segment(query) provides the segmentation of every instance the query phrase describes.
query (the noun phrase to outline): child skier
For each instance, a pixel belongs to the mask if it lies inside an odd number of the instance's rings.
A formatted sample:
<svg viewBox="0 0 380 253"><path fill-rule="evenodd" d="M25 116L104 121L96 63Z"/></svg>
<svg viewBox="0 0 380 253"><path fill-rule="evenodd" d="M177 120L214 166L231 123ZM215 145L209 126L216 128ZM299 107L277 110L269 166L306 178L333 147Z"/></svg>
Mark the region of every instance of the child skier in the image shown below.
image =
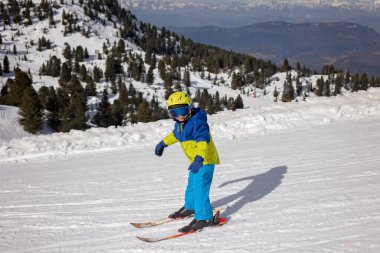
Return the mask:
<svg viewBox="0 0 380 253"><path fill-rule="evenodd" d="M168 217L176 219L194 215L194 220L188 225L179 229L179 232L186 232L198 230L214 224L213 217L213 213L209 197L210 188L212 181L215 165L219 163L219 157L210 132L206 114L201 108L193 108L192 101L190 97L184 92L176 92L171 94L166 102L169 114L175 122L174 130L161 141L155 148L155 153L158 157L162 155L165 147L180 142L184 152L190 162L188 180L185 196L185 205Z"/></svg>

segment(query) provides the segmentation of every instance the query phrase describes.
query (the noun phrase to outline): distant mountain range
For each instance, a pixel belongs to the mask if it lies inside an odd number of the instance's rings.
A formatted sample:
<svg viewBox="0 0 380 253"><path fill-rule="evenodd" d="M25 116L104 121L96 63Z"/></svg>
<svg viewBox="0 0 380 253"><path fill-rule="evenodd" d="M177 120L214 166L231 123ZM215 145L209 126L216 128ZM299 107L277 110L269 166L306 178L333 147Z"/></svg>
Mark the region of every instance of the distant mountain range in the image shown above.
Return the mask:
<svg viewBox="0 0 380 253"><path fill-rule="evenodd" d="M297 62L320 71L322 64L331 64L356 71L380 75L380 44L379 40L380 28L380 0L195 0L191 1L181 0L120 0L121 5L133 11L138 18L157 26L165 26L196 41L250 54L272 60L279 65L285 57L293 64Z"/></svg>
<svg viewBox="0 0 380 253"><path fill-rule="evenodd" d="M134 8L157 9L165 10L172 9L204 8L224 10L222 9L237 9L248 10L263 7L274 9L281 9L289 7L323 8L359 9L368 10L372 11L376 9L380 8L380 0L363 0L359 1L355 0L231 0L194 0L190 2L183 0L123 0L124 3Z"/></svg>
<svg viewBox="0 0 380 253"><path fill-rule="evenodd" d="M122 6L132 10L136 14L138 18L158 26L178 26L182 27L195 26L206 26L239 27L257 23L276 21L282 21L294 23L330 21L352 22L371 27L380 33L380 0L270 0L195 0L191 1L179 0L119 0Z"/></svg>
<svg viewBox="0 0 380 253"><path fill-rule="evenodd" d="M339 67L350 70L350 72L365 72L371 75L380 75L380 34L370 28L353 23L342 22L310 23L293 24L284 22L267 22L236 28L224 28L212 26L186 28L170 27L170 30L183 35L196 41L257 56L266 59L270 59L279 65L286 57L292 65L299 62L303 65L318 70L325 64L332 64Z"/></svg>

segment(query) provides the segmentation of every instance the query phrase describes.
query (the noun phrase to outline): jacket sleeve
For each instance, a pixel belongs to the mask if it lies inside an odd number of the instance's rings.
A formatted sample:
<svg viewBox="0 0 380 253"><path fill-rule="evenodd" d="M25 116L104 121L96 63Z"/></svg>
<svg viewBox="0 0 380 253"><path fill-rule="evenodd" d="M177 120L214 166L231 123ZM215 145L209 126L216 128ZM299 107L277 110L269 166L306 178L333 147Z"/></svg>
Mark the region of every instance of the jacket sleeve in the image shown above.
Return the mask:
<svg viewBox="0 0 380 253"><path fill-rule="evenodd" d="M195 153L200 156L204 159L206 160L207 155L209 150L210 138L210 131L207 122L197 122L195 125L193 132L194 138L196 142Z"/></svg>
<svg viewBox="0 0 380 253"><path fill-rule="evenodd" d="M164 138L163 140L165 145L169 146L178 142L178 140L175 136L173 132L170 133L170 134L165 137Z"/></svg>

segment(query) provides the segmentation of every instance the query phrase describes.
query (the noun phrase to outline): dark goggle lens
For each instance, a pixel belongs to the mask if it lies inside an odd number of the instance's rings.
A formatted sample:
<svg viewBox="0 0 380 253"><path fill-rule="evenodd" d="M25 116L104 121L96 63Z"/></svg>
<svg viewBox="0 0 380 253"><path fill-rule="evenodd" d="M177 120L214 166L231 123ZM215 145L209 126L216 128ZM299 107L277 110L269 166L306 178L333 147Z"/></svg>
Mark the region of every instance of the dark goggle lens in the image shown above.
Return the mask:
<svg viewBox="0 0 380 253"><path fill-rule="evenodd" d="M169 110L169 114L170 113L172 117L176 118L180 116L180 115L185 116L187 116L190 112L190 107L188 106L184 106L186 107L182 107L171 109Z"/></svg>

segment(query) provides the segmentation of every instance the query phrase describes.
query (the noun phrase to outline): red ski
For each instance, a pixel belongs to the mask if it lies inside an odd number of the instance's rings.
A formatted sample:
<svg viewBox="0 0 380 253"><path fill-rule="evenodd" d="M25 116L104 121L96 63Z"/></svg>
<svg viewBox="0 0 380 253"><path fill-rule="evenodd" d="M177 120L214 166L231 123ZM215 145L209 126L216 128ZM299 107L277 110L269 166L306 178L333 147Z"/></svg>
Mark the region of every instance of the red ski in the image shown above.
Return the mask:
<svg viewBox="0 0 380 253"><path fill-rule="evenodd" d="M214 228L226 224L227 220L226 218L221 217L218 224L213 226L206 227L202 229L194 231L186 232L187 233L178 232L174 234L170 235L157 237L153 237L137 236L137 238L145 242L156 242L165 240L172 239L180 237L191 234L198 233L206 229L210 228Z"/></svg>

